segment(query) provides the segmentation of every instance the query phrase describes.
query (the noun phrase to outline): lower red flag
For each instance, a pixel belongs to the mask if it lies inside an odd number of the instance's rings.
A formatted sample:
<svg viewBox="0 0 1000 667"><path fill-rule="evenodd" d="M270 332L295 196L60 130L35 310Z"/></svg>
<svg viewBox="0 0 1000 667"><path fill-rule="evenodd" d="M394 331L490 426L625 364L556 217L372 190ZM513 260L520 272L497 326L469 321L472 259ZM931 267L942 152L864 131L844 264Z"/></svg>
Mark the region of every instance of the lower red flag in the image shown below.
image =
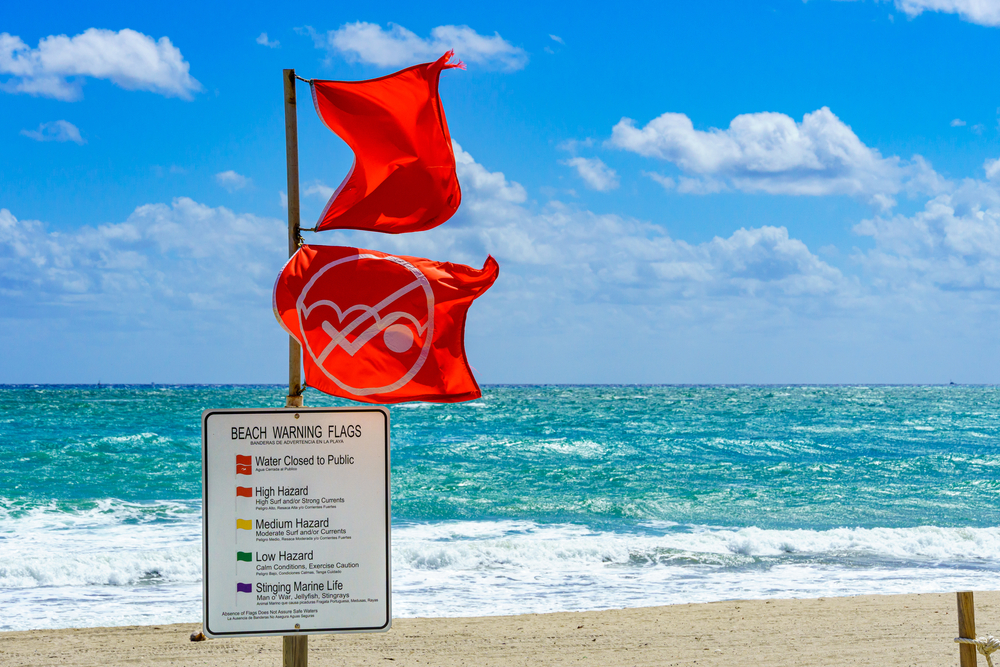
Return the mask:
<svg viewBox="0 0 1000 667"><path fill-rule="evenodd" d="M464 333L467 312L473 300L490 288L498 276L499 266L490 256L482 269L426 259L391 255L377 251L343 247L306 245L300 248L283 269L276 282L273 297L274 314L285 329L302 344L306 384L328 394L364 402L389 403L408 401L455 402L476 399L482 394L465 356Z"/></svg>

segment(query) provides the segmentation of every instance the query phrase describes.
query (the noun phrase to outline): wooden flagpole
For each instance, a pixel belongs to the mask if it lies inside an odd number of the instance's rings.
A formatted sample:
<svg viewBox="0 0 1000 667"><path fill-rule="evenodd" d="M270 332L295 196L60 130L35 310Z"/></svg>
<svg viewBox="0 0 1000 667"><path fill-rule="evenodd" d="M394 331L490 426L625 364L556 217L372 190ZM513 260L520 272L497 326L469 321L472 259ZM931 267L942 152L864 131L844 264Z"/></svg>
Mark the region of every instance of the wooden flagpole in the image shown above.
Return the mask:
<svg viewBox="0 0 1000 667"><path fill-rule="evenodd" d="M299 184L298 165L296 89L295 69L283 69L286 146L288 231L288 252L290 258L297 252L300 236ZM289 336L289 386L286 407L299 407L303 406L301 375L301 347L294 337Z"/></svg>
<svg viewBox="0 0 1000 667"><path fill-rule="evenodd" d="M296 81L294 69L283 69L287 180L288 244L289 257L293 256L298 249L300 233L299 188L297 130ZM286 408L303 407L303 394L301 364L301 347L294 337L289 336L289 384ZM283 636L282 667L308 667L308 635L303 635Z"/></svg>

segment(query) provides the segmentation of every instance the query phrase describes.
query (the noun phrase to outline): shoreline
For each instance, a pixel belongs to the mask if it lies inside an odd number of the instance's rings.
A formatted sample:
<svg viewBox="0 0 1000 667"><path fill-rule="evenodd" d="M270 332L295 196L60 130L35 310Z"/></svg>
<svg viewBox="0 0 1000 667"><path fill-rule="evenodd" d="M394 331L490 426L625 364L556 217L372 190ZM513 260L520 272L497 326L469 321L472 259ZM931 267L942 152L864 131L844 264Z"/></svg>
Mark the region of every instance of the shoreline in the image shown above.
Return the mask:
<svg viewBox="0 0 1000 667"><path fill-rule="evenodd" d="M733 601L594 611L465 618L395 618L390 633L310 636L310 665L382 665L392 661L393 667L532 664L599 665L609 667L644 665L767 665L777 667L809 665L958 665L956 596L952 593ZM201 629L198 623L0 632L0 663L6 667L50 665L76 666L188 664L211 665L281 665L281 643L277 637L255 637L191 642L188 635ZM975 593L977 634L1000 634L1000 590Z"/></svg>

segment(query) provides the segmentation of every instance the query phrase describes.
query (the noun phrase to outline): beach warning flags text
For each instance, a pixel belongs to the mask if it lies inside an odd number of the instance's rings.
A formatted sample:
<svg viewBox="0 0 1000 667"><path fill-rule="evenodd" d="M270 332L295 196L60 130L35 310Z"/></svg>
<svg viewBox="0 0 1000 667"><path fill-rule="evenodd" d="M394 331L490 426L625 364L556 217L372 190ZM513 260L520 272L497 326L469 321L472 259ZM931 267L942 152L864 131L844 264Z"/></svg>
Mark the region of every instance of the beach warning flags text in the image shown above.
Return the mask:
<svg viewBox="0 0 1000 667"><path fill-rule="evenodd" d="M497 278L499 267L491 256L480 270L468 266L347 247L305 245L289 260L276 281L273 297L274 312L280 323L302 345L306 384L326 393L359 401L382 403L409 401L455 402L477 398L482 394L467 361L463 339L467 312L473 300L485 292Z"/></svg>
<svg viewBox="0 0 1000 667"><path fill-rule="evenodd" d="M463 67L462 63L447 64L454 53L450 51L435 62L414 66L381 78L355 82L312 80L310 85L316 110L325 124L351 147L355 155L354 165L321 214L316 230L352 229L399 233L430 229L449 219L459 207L461 196L450 135L438 91L439 76L443 69Z"/></svg>

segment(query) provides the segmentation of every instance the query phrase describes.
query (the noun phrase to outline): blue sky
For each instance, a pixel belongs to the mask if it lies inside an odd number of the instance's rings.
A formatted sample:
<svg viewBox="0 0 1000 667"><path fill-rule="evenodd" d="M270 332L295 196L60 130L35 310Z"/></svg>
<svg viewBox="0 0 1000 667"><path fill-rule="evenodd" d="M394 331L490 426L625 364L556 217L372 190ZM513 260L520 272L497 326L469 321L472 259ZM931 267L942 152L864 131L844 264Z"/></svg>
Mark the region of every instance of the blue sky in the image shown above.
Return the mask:
<svg viewBox="0 0 1000 667"><path fill-rule="evenodd" d="M492 253L501 264L501 280L473 306L467 331L469 356L481 382L815 383L820 382L1000 382L1000 297L1000 77L994 64L1000 40L1000 0L795 1L765 3L722 2L563 6L512 2L496 8L396 3L356 11L314 2L294 6L104 3L98 9L62 2L41 13L23 4L5 9L0 27L0 382L282 382L286 339L270 313L270 288L284 260L285 188L281 68L294 66L303 77L370 79L455 49L469 70L444 72L441 93L457 150L464 201L457 216L435 231L399 236L329 232L317 240L479 265ZM351 165L350 150L319 122L300 83L300 130L303 224L310 225Z"/></svg>

